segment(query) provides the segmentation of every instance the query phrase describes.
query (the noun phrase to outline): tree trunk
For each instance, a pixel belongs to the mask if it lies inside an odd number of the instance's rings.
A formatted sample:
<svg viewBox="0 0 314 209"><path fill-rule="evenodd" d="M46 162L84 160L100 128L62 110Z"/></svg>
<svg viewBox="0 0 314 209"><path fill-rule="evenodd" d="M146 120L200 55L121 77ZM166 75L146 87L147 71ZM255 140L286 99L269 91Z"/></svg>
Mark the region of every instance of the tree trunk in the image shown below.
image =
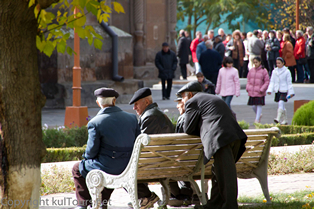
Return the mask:
<svg viewBox="0 0 314 209"><path fill-rule="evenodd" d="M37 202L40 196L39 192L41 179L40 174L40 167L41 159L45 153L45 147L42 141L41 120L41 112L44 102L44 98L41 93L38 70L36 40L36 35L38 26L37 21L34 16L34 6L28 9L28 1L24 0L1 0L0 3L0 105L0 119L2 140L0 142L0 160L1 164L0 171L0 197L1 201L0 208L10 208L14 207L23 208L38 208Z"/></svg>

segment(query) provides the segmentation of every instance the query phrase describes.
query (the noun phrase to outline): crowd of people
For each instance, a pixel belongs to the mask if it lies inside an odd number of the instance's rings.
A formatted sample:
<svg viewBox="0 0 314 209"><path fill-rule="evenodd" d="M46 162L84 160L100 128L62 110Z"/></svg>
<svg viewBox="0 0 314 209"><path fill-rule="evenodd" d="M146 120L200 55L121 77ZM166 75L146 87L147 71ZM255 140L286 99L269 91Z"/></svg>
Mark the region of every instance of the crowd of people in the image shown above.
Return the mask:
<svg viewBox="0 0 314 209"><path fill-rule="evenodd" d="M190 73L203 72L206 78L209 78L207 74L213 77L211 81L215 83L216 77L220 68L221 63L212 63L210 58L214 53L203 55L205 61L201 62L201 55L209 48L218 53L223 61L225 57L231 57L233 60L233 66L238 70L239 78L246 78L249 71L253 66L253 59L260 56L263 65L267 70L270 77L276 65L276 61L277 57L282 57L286 63L285 65L290 71L292 78L292 82L303 83L314 83L314 77L309 76L314 73L314 45L313 41L314 35L313 27L307 27L306 32L299 30L294 34L287 28L280 30L272 30L268 31L256 30L247 33L236 30L231 34L225 34L221 27L216 36L213 30L209 30L207 34L202 36L201 32L197 30L195 40L191 40L187 31L180 30L177 48L177 56L179 60L183 79L186 79L187 70L186 65L189 64L189 55L191 55L195 71ZM209 69L208 65L214 66ZM218 68L215 64L219 64Z"/></svg>

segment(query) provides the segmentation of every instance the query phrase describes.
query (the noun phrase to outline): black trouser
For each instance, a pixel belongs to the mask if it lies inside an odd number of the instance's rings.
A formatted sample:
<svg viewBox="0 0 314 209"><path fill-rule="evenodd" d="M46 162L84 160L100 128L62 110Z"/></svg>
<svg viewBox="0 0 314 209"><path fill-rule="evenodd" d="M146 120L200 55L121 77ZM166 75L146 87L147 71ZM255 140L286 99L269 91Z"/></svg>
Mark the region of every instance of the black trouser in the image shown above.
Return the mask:
<svg viewBox="0 0 314 209"><path fill-rule="evenodd" d="M79 162L75 164L74 165L72 169L72 173L76 190L76 196L78 203L79 206L87 206L92 204L91 197L90 195L87 187L85 178L82 176L79 170L79 165L80 163ZM102 202L104 206L109 203L109 201L111 194L113 191L113 189L104 188L101 194L102 194Z"/></svg>
<svg viewBox="0 0 314 209"><path fill-rule="evenodd" d="M240 64L239 59L233 59L233 67L237 69L239 71L240 71L239 67L240 68L239 62Z"/></svg>
<svg viewBox="0 0 314 209"><path fill-rule="evenodd" d="M273 69L276 67L276 60L268 60L268 64L269 70L268 68L269 72L269 76L271 77Z"/></svg>
<svg viewBox="0 0 314 209"><path fill-rule="evenodd" d="M146 183L139 183L137 184L138 194L138 199L145 198L145 197L149 197L151 196L151 192L148 187L148 184Z"/></svg>
<svg viewBox="0 0 314 209"><path fill-rule="evenodd" d="M248 70L248 66L249 60L244 60L243 62L242 75L239 75L243 77L241 78L247 78Z"/></svg>
<svg viewBox="0 0 314 209"><path fill-rule="evenodd" d="M170 189L171 193L174 197L178 197L179 195L183 195L187 196L192 197L193 194L193 190L192 190L190 182L183 181L179 181L177 182L169 182ZM179 188L178 183L183 187Z"/></svg>
<svg viewBox="0 0 314 209"><path fill-rule="evenodd" d="M172 79L166 79L168 80L164 79L161 79L162 83L162 97L165 98L170 98L171 91L172 85ZM165 87L165 81L167 81L167 90Z"/></svg>
<svg viewBox="0 0 314 209"><path fill-rule="evenodd" d="M185 79L187 78L187 69L186 65L188 64L180 64L181 72L181 74L184 80Z"/></svg>
<svg viewBox="0 0 314 209"><path fill-rule="evenodd" d="M308 64L310 72L310 83L314 83L314 59L308 59Z"/></svg>
<svg viewBox="0 0 314 209"><path fill-rule="evenodd" d="M237 198L237 194L238 190L237 185L237 176L235 162L241 144L241 140L238 140L226 146L219 149L214 155L214 162L212 168L212 175L213 173L212 182L211 197L207 204L210 208L229 209L238 209Z"/></svg>
<svg viewBox="0 0 314 209"><path fill-rule="evenodd" d="M291 74L293 84L295 81L295 70L296 66L289 66L288 69L289 69Z"/></svg>

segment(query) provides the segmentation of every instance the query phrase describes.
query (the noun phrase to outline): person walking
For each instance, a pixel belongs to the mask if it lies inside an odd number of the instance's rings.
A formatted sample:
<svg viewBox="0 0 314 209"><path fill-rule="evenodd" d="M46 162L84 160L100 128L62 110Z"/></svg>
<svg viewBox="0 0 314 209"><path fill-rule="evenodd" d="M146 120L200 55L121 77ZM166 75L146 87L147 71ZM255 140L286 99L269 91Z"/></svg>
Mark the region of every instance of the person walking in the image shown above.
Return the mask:
<svg viewBox="0 0 314 209"><path fill-rule="evenodd" d="M175 76L174 75L174 71L176 70L177 66L177 59L175 54L171 49L170 51L168 43L164 42L162 45L162 50L156 54L155 63L155 64L159 71L159 75L157 76L161 79L162 85L162 98L163 100L167 99L168 100L170 99L172 84L172 80ZM165 84L167 80L167 88L166 90Z"/></svg>
<svg viewBox="0 0 314 209"><path fill-rule="evenodd" d="M216 94L220 94L230 109L231 109L231 101L234 95L238 97L239 95L240 97L240 84L239 80L238 71L237 69L233 67L233 59L227 56L223 62L223 66L225 66L219 70L219 71L216 88Z"/></svg>
<svg viewBox="0 0 314 209"><path fill-rule="evenodd" d="M249 56L248 47L248 39L252 37L253 33L250 32L248 33L243 32L242 35L243 44L244 44L245 55L243 59L243 64L242 75L240 77L246 78L248 73Z"/></svg>
<svg viewBox="0 0 314 209"><path fill-rule="evenodd" d="M292 81L290 71L284 66L285 62L283 58L279 57L276 60L276 64L277 66L272 74L270 81L270 83L267 90L267 94L269 95L273 92L275 92L275 97L274 101L278 103L277 116L274 120L275 123L278 123L286 125L288 124L287 116L287 112L285 108L284 102L287 102L287 96L291 97L290 98L294 96L294 90L292 85Z"/></svg>
<svg viewBox="0 0 314 209"><path fill-rule="evenodd" d="M296 60L297 65L296 70L297 68L297 83L303 83L304 81L304 71L306 63L307 63L305 51L305 40L303 36L303 32L301 30L297 30L296 33L296 37L297 39L295 45L294 52L294 56Z"/></svg>
<svg viewBox="0 0 314 209"><path fill-rule="evenodd" d="M285 34L283 38L284 42L284 44L282 50L282 57L285 61L285 66L287 66L290 71L292 80L292 83L296 82L295 81L295 75L296 61L294 56L294 52L292 43L290 41L290 36L289 34Z"/></svg>
<svg viewBox="0 0 314 209"><path fill-rule="evenodd" d="M200 65L198 60L197 57L196 52L198 44L202 42L203 41L202 37L202 33L199 31L196 32L196 37L191 43L190 48L192 55L192 60L193 60L196 72L194 73L197 73L201 71Z"/></svg>
<svg viewBox="0 0 314 209"><path fill-rule="evenodd" d="M214 48L220 55L222 59L224 59L225 49L225 47L223 43L222 44L222 39L220 35L218 35L214 37Z"/></svg>
<svg viewBox="0 0 314 209"><path fill-rule="evenodd" d="M262 108L265 104L265 99L266 91L270 82L269 79L268 71L263 67L261 61L262 61L260 57L255 57L253 60L254 67L248 72L246 90L247 91L249 96L248 105L252 106L252 108L256 115L255 119L255 123L259 123L261 122L262 112Z"/></svg>
<svg viewBox="0 0 314 209"><path fill-rule="evenodd" d="M279 30L277 30L276 33L276 37L278 40L280 44L279 55L281 58L282 56L282 50L284 43L283 36L283 32Z"/></svg>
<svg viewBox="0 0 314 209"><path fill-rule="evenodd" d="M280 56L279 55L280 43L276 37L276 33L273 30L269 32L269 39L266 43L265 47L267 60L269 68L269 75L271 75L274 68L275 68L276 64L276 58Z"/></svg>
<svg viewBox="0 0 314 209"><path fill-rule="evenodd" d="M203 36L203 41L197 45L196 53L197 59L198 60L200 60L200 57L203 52L207 50L207 48L205 44L205 43L208 39L208 36L206 35ZM199 65L199 69L197 73L195 74L202 72L202 70L200 64Z"/></svg>
<svg viewBox="0 0 314 209"><path fill-rule="evenodd" d="M233 61L233 66L240 72L238 72L240 76L241 71L240 73L241 68L243 65L243 58L245 55L245 50L243 42L241 39L241 35L240 31L237 30L233 32L233 39L228 43L226 48L228 52L229 50L230 52L230 57L232 57Z"/></svg>
<svg viewBox="0 0 314 209"><path fill-rule="evenodd" d="M265 46L264 42L257 37L258 33L258 30L254 30L253 32L253 36L249 39L248 38L247 44L247 48L249 56L249 60L248 69L251 70L249 69L253 68L253 59L256 57L261 57L262 59L262 51L264 51L264 46Z"/></svg>
<svg viewBox="0 0 314 209"><path fill-rule="evenodd" d="M313 27L309 26L311 27L307 27L307 32L309 36L307 51L308 49L308 62L310 73L310 83L314 83L314 40L314 32Z"/></svg>
<svg viewBox="0 0 314 209"><path fill-rule="evenodd" d="M207 48L207 50L201 54L199 62L202 70L203 75L208 79L214 84L215 84L216 86L218 73L222 63L222 59L220 55L217 51L213 50L213 43L211 40L207 40L205 44Z"/></svg>
<svg viewBox="0 0 314 209"><path fill-rule="evenodd" d="M187 78L187 65L189 62L190 47L190 43L188 39L185 36L185 32L184 30L180 30L180 37L178 41L177 50L177 56L179 59L179 66L180 64L182 78L185 79Z"/></svg>

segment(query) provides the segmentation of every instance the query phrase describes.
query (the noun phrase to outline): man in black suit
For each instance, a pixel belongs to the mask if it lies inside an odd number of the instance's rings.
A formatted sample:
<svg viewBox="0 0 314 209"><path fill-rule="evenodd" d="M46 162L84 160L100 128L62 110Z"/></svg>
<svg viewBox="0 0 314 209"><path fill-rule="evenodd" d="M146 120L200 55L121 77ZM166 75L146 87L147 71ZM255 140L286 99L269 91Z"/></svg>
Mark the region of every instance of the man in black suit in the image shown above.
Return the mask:
<svg viewBox="0 0 314 209"><path fill-rule="evenodd" d="M235 164L244 152L245 150L245 144L247 139L246 135L238 124L230 109L220 98L214 95L203 93L201 84L195 80L183 86L178 92L182 95L182 100L185 105L185 115L184 130L187 134L200 135L204 149L204 164L208 163L211 157L215 158L212 168L213 177L212 182L211 197L207 204L202 206L196 206L195 208L233 209L238 208L237 199L237 176Z"/></svg>
<svg viewBox="0 0 314 209"><path fill-rule="evenodd" d="M177 50L177 56L179 59L179 63L181 70L181 74L184 80L185 79L187 78L187 69L186 65L189 63L190 47L190 42L185 36L185 32L184 30L180 30L180 37L178 41Z"/></svg>

